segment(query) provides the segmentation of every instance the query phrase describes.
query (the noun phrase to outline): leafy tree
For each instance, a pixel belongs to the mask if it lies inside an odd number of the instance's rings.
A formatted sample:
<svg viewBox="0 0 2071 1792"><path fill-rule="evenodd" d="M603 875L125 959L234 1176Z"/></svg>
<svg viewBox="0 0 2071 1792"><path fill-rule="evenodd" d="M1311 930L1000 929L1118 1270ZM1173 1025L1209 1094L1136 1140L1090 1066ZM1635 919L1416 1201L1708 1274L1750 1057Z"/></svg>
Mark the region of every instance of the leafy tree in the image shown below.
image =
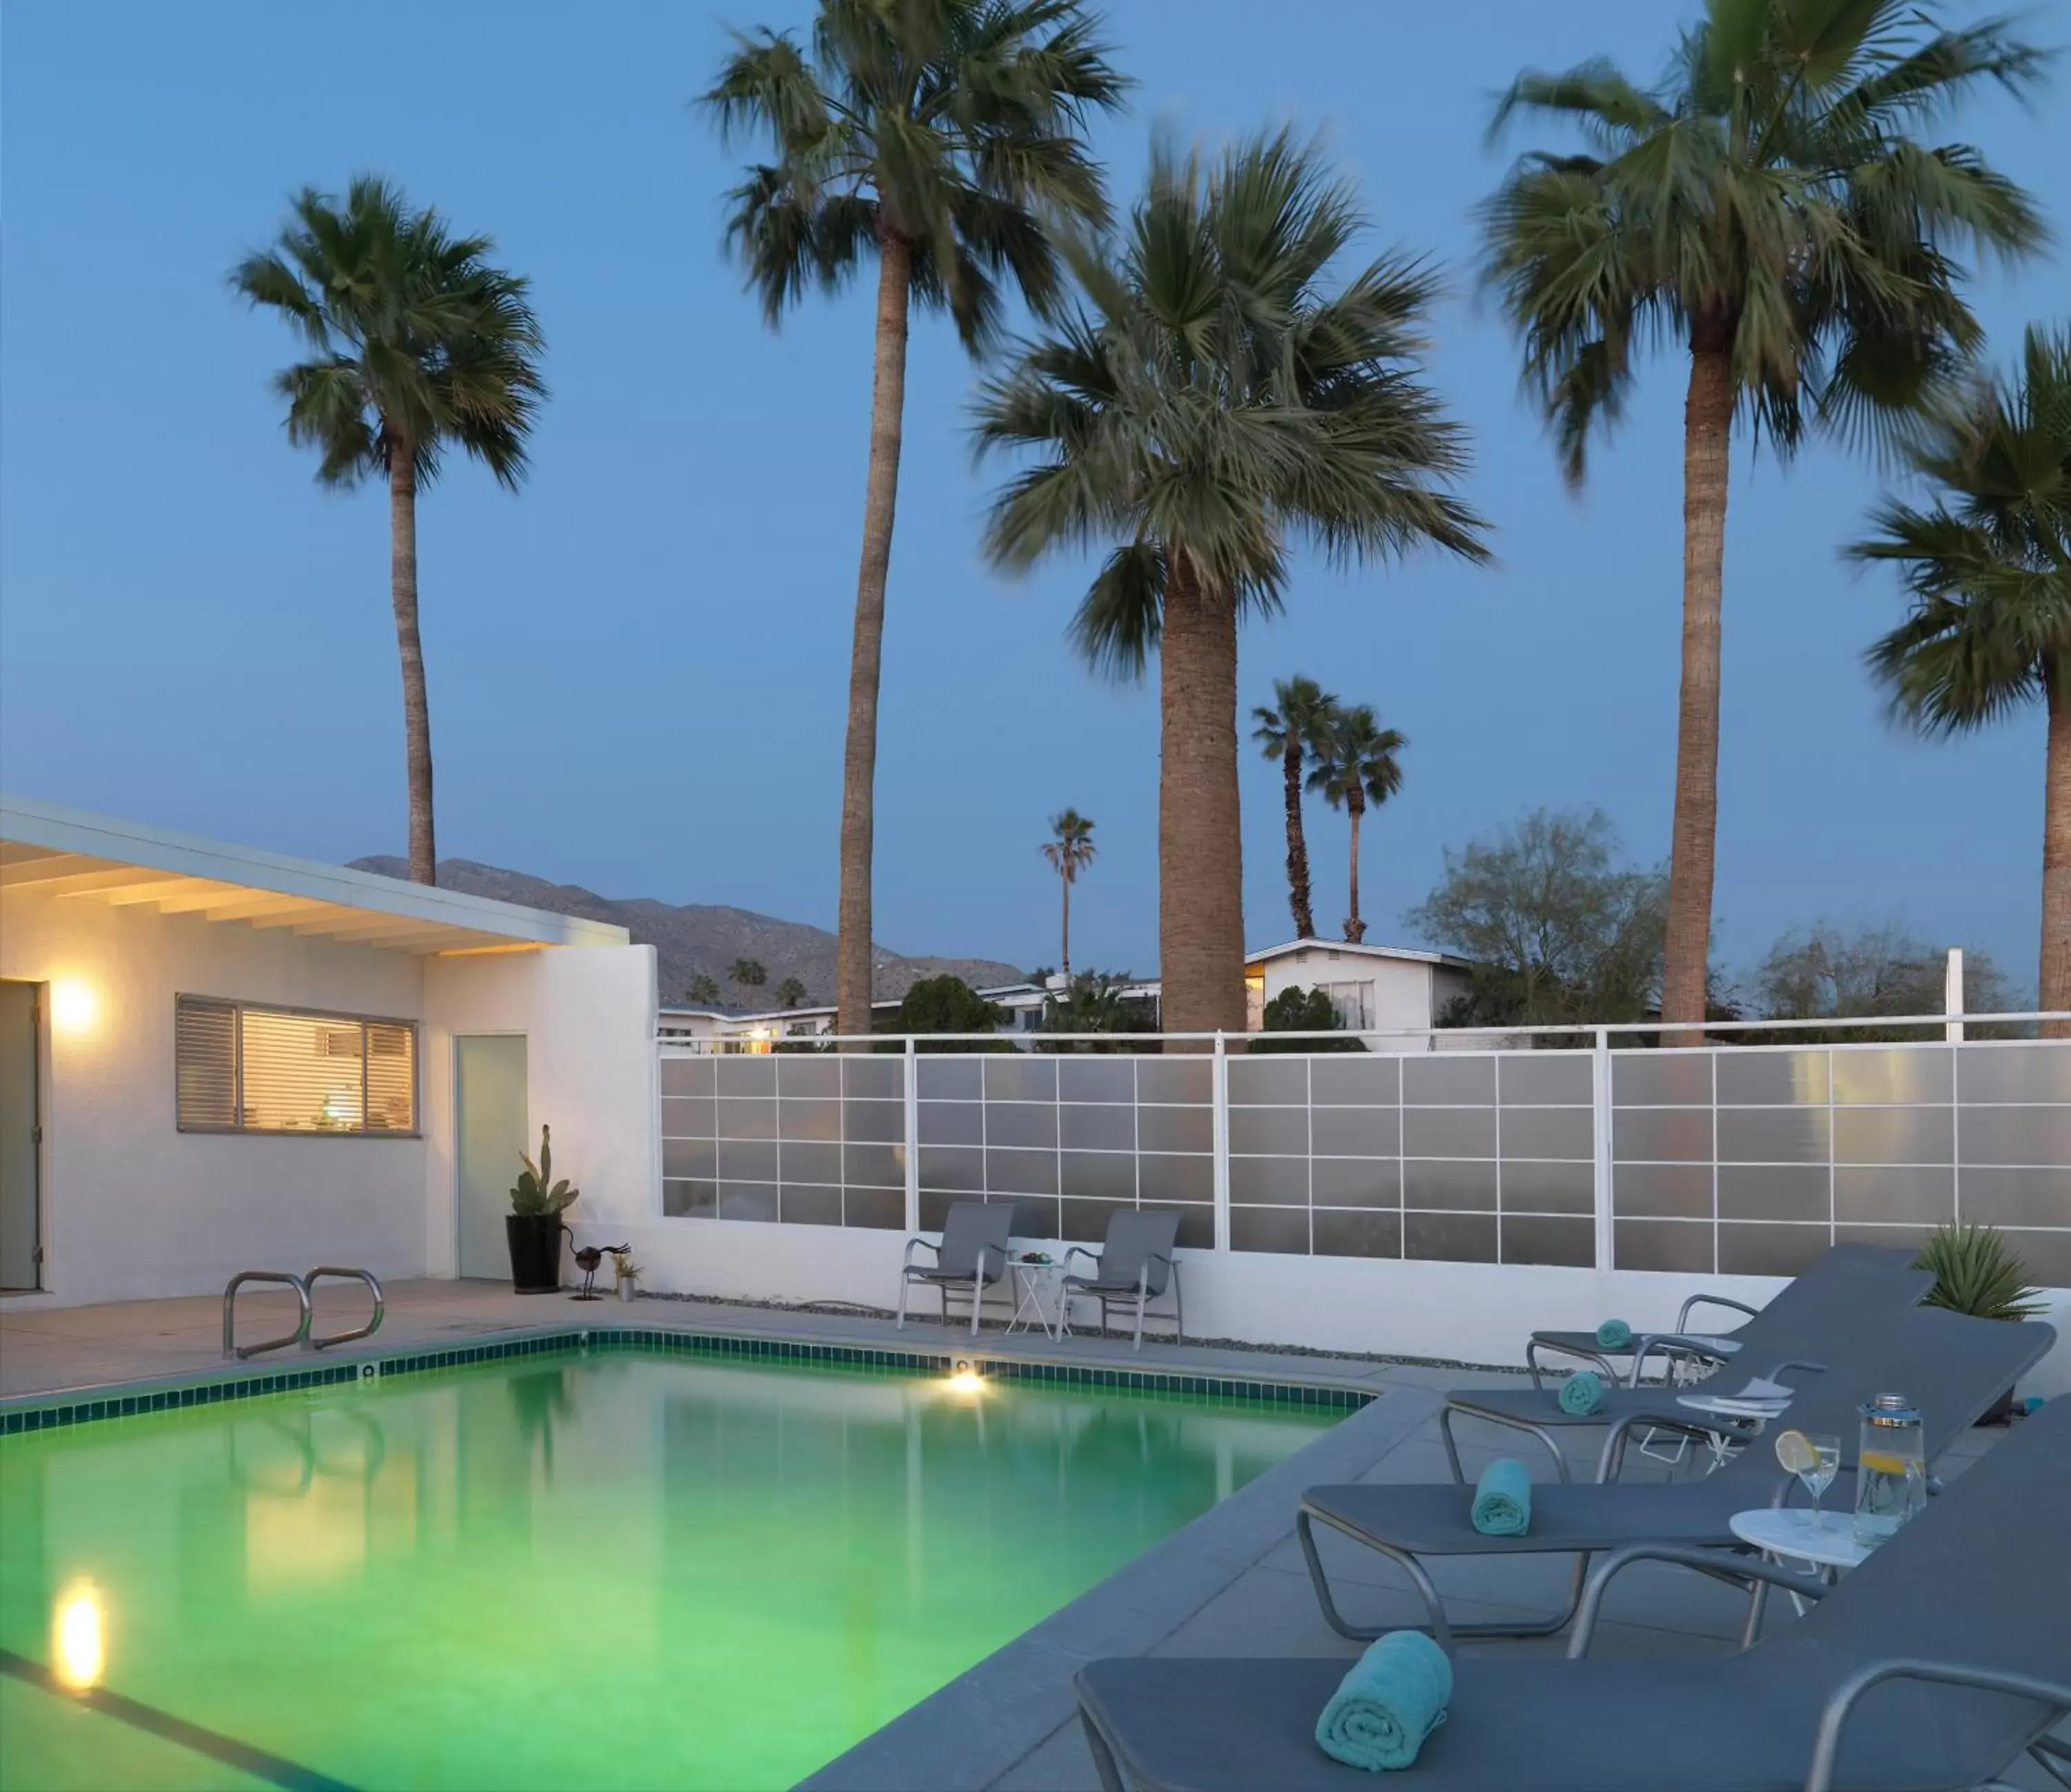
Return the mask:
<svg viewBox="0 0 2071 1792"><path fill-rule="evenodd" d="M1853 929L1823 920L1809 929L1790 931L1773 942L1754 974L1754 1002L1761 1019L1784 1019L1934 1015L1944 1011L1946 954L1896 923L1857 925ZM2006 979L1988 954L1972 948L1965 953L1965 1007L1975 1012L2003 1010L2011 1005ZM1920 1038L1919 1029L1819 1029L1758 1035L1767 1043Z"/></svg>
<svg viewBox="0 0 2071 1792"><path fill-rule="evenodd" d="M1913 601L1910 615L1872 647L1868 662L1901 716L1927 734L1967 733L2039 701L2047 715L2040 1007L2071 1011L2071 328L2028 328L2018 377L1997 388L1979 386L1966 405L1913 449L1913 467L1937 486L1935 502L1925 511L1893 499L1874 513L1876 535L1849 550L1857 560L1895 564ZM2071 1035L2071 1023L2044 1023L2046 1034Z"/></svg>
<svg viewBox="0 0 2071 1792"><path fill-rule="evenodd" d="M1618 834L1607 815L1594 808L1568 813L1536 810L1493 841L1472 841L1461 853L1447 852L1440 884L1405 918L1425 938L1473 962L1474 987L1468 999L1445 1015L1441 1024L1469 1026L1626 1023L1653 1018L1658 998L1665 921L1666 880L1663 874L1620 865Z"/></svg>
<svg viewBox="0 0 2071 1792"><path fill-rule="evenodd" d="M1359 850L1361 820L1369 803L1376 808L1399 791L1404 777L1398 755L1409 743L1398 730L1380 728L1372 707L1335 707L1318 728L1314 744L1315 765L1309 777L1309 787L1320 791L1331 806L1345 808L1351 821L1349 916L1343 927L1345 940L1356 944L1363 941L1366 928L1359 913Z"/></svg>
<svg viewBox="0 0 2071 1792"><path fill-rule="evenodd" d="M728 233L771 326L812 286L831 294L874 260L877 282L871 424L844 759L838 955L838 1031L853 1036L869 1031L871 1004L871 863L876 721L884 608L900 457L908 327L912 311L949 312L967 351L978 355L996 338L1009 287L1042 316L1058 304L1060 278L1045 222L1106 219L1101 175L1082 136L1089 114L1117 106L1124 89L1078 0L818 0L810 53L793 34L768 30L742 36L705 99L728 139L745 133L765 140L773 160L752 166L732 195Z"/></svg>
<svg viewBox="0 0 2071 1792"><path fill-rule="evenodd" d="M1063 904L1061 955L1062 974L1069 979L1069 893L1080 871L1094 860L1097 850L1091 838L1095 823L1071 807L1051 818L1052 839L1041 846L1043 855L1060 876Z"/></svg>
<svg viewBox="0 0 2071 1792"><path fill-rule="evenodd" d="M761 962L750 957L735 959L729 973L729 977L740 990L744 1007L749 1002L748 991L761 988L767 982L767 970Z"/></svg>
<svg viewBox="0 0 2071 1792"><path fill-rule="evenodd" d="M1083 1034L1142 1035L1159 1031L1156 999L1125 994L1134 980L1130 974L1088 971L1074 975L1064 992L1049 994L1044 1004L1042 1030L1045 1034ZM1060 1042L1047 1048L1063 1052L1119 1052L1131 1049L1127 1044L1083 1042Z"/></svg>
<svg viewBox="0 0 2071 1792"><path fill-rule="evenodd" d="M684 1000L694 1003L716 1003L720 1000L721 992L718 981L707 973L698 972L690 978L684 991Z"/></svg>
<svg viewBox="0 0 2071 1792"><path fill-rule="evenodd" d="M318 482L347 490L371 475L385 478L390 501L392 602L404 684L411 879L429 885L436 881L433 764L425 673L419 629L416 512L418 494L435 482L449 447L480 461L505 489L515 491L527 470L526 445L546 388L537 367L544 339L528 301L529 281L490 265L490 238L454 236L435 210L411 210L398 187L371 175L351 182L342 207L331 195L303 188L273 248L248 255L229 275L233 291L281 314L311 354L275 376L274 388L286 402L289 441L319 451Z"/></svg>
<svg viewBox="0 0 2071 1792"><path fill-rule="evenodd" d="M1358 1038L1294 1040L1275 1040L1269 1036L1275 1033L1339 1031L1344 1024L1327 990L1319 986L1306 990L1290 986L1265 1003L1262 1016L1263 1034L1252 1035L1249 1042L1250 1052L1300 1053L1363 1052L1367 1048Z"/></svg>
<svg viewBox="0 0 2071 1792"><path fill-rule="evenodd" d="M777 986L775 994L780 1007L785 1009L795 1008L804 1002L809 992L802 981L795 976L787 976Z"/></svg>
<svg viewBox="0 0 2071 1792"><path fill-rule="evenodd" d="M1157 145L1146 189L1117 240L1067 251L1088 299L1085 308L1021 350L1011 368L982 388L977 430L981 453L1019 452L1033 457L995 498L985 544L995 565L1023 569L1057 551L1114 543L1077 612L1072 637L1096 670L1138 677L1154 650L1160 660L1159 941L1165 1021L1175 1031L1242 1031L1245 1022L1236 724L1238 621L1282 607L1294 544L1304 539L1351 563L1434 543L1468 558L1483 558L1479 518L1441 488L1465 467L1465 438L1419 377L1420 328L1436 285L1421 264L1398 256L1338 271L1361 225L1351 189L1327 175L1314 154L1283 133L1236 144L1212 165Z"/></svg>
<svg viewBox="0 0 2071 1792"><path fill-rule="evenodd" d="M1304 758L1321 736L1324 725L1336 708L1336 699L1323 691L1317 682L1300 675L1274 683L1274 704L1253 707L1253 738L1268 760L1279 762L1282 769L1286 811L1286 859L1290 912L1298 939L1315 937L1302 805Z"/></svg>
<svg viewBox="0 0 2071 1792"><path fill-rule="evenodd" d="M1731 433L1737 421L1787 457L1815 430L1889 442L1946 400L1980 330L1959 293L1958 250L2012 256L2038 248L2046 232L2030 199L1963 144L1926 148L1909 134L1983 80L2024 91L2036 81L2043 59L1999 20L1942 30L1923 0L1708 0L1659 88L1642 90L1603 62L1519 77L1499 106L1495 126L1525 111L1574 126L1588 154L1532 154L1519 162L1486 209L1486 273L1524 342L1525 375L1542 398L1569 479L1581 482L1590 430L1618 421L1648 347L1687 356L1682 670L1663 1014L1669 1021L1704 1019L1716 833L1722 564Z"/></svg>
<svg viewBox="0 0 2071 1792"><path fill-rule="evenodd" d="M950 973L917 981L908 989L893 1015L880 1023L878 1030L903 1035L937 1034L994 1035L1003 1018L1003 1011L983 998L967 982ZM961 1052L1015 1049L1003 1040L921 1040L916 1048L921 1052Z"/></svg>

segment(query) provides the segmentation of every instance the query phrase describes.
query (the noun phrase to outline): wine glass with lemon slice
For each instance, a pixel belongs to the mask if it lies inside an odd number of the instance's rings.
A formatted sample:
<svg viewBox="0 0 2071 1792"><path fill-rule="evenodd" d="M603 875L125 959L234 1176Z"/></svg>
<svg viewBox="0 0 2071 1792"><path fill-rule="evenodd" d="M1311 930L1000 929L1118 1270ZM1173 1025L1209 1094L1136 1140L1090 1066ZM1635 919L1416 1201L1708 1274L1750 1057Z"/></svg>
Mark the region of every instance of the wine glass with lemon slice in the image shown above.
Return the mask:
<svg viewBox="0 0 2071 1792"><path fill-rule="evenodd" d="M1810 1433L1793 1429L1779 1433L1774 1449L1779 1465L1796 1475L1812 1499L1812 1510L1806 1520L1807 1528L1815 1530L1822 1526L1821 1503L1824 1493L1837 1476L1840 1458L1840 1445L1838 1435Z"/></svg>

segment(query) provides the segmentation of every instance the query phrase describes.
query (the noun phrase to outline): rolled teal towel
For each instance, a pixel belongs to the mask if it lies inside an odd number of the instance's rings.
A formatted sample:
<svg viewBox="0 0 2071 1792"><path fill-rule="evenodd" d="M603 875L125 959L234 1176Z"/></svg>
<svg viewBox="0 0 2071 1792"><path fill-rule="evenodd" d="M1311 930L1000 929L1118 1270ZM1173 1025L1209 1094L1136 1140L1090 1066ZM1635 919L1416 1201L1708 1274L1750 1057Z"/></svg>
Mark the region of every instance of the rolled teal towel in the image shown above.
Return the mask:
<svg viewBox="0 0 2071 1792"><path fill-rule="evenodd" d="M1450 1662L1433 1638L1419 1631L1397 1630L1374 1642L1346 1675L1318 1717L1314 1736L1323 1752L1347 1765L1371 1772L1406 1769L1413 1765L1425 1740L1444 1720L1454 1682Z"/></svg>
<svg viewBox="0 0 2071 1792"><path fill-rule="evenodd" d="M1573 1417L1588 1417L1597 1412L1604 1404L1604 1388L1600 1377L1592 1371L1584 1370L1573 1373L1563 1383L1557 1400L1562 1411Z"/></svg>
<svg viewBox="0 0 2071 1792"><path fill-rule="evenodd" d="M1614 1318L1605 1321L1597 1328L1595 1335L1596 1341L1600 1348L1609 1351L1622 1351L1631 1343L1633 1334L1630 1325L1622 1319Z"/></svg>
<svg viewBox="0 0 2071 1792"><path fill-rule="evenodd" d="M1522 1464L1513 1459L1500 1458L1491 1463L1478 1478L1471 1511L1473 1526L1478 1534L1501 1537L1524 1536L1528 1531L1531 1507L1531 1485L1528 1472Z"/></svg>

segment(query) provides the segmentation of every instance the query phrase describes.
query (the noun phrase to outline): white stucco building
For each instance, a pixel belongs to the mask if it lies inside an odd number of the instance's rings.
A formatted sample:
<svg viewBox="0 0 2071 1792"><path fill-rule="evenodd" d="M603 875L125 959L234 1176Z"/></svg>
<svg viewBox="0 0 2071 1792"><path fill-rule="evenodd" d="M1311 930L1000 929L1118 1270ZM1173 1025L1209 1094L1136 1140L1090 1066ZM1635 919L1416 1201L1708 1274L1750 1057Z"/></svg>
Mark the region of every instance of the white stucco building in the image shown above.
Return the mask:
<svg viewBox="0 0 2071 1792"><path fill-rule="evenodd" d="M508 1273L502 1223L520 1145L557 1122L560 1161L601 1209L646 1210L654 1187L655 957L618 928L12 798L0 798L0 1296L76 1302L218 1290L236 1269L348 1263L384 1276Z"/></svg>

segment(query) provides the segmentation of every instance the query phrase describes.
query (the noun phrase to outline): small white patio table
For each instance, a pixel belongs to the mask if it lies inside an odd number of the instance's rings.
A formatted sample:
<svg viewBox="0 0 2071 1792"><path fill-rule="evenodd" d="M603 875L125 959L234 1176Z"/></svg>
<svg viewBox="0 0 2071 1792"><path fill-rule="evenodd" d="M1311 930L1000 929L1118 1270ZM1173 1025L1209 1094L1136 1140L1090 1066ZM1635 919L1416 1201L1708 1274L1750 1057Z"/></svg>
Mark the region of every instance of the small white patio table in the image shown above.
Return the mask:
<svg viewBox="0 0 2071 1792"><path fill-rule="evenodd" d="M1006 1329L1007 1333L1040 1331L1053 1342L1071 1335L1067 1297L1062 1286L1065 1267L1061 1261L1031 1261L1018 1257L1011 1261L1010 1268L1017 1301L1014 1315Z"/></svg>
<svg viewBox="0 0 2071 1792"><path fill-rule="evenodd" d="M1846 1512L1765 1507L1734 1514L1728 1522L1734 1535L1779 1566L1786 1558L1810 1564L1819 1581L1831 1585L1840 1570L1855 1568L1865 1560L1871 1552L1855 1540L1852 1518ZM1794 1593L1790 1595L1794 1608L1802 1616L1805 1602Z"/></svg>

